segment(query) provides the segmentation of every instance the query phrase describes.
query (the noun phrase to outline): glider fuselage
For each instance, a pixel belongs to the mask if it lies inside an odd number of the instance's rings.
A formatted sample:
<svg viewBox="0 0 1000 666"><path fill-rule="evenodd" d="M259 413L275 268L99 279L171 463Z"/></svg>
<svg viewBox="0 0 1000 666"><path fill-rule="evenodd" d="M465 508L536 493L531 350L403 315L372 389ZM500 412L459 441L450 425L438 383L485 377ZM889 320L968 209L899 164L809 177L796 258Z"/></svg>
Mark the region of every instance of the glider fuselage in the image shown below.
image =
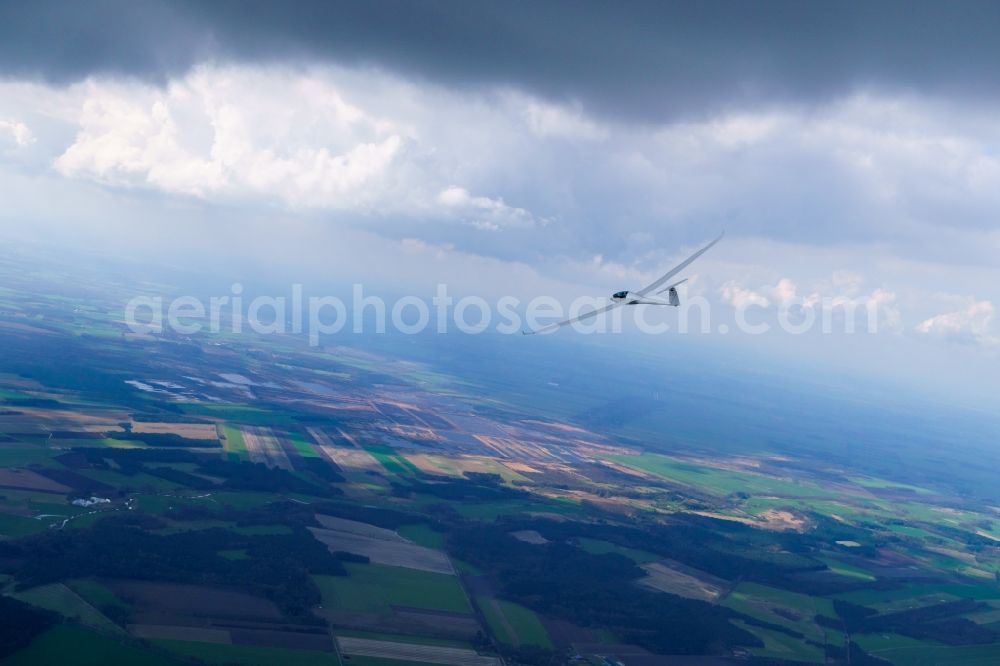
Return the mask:
<svg viewBox="0 0 1000 666"><path fill-rule="evenodd" d="M614 293L611 297L612 302L628 305L645 304L656 305L673 305L669 300L653 295L647 295L641 296L632 292L624 291Z"/></svg>

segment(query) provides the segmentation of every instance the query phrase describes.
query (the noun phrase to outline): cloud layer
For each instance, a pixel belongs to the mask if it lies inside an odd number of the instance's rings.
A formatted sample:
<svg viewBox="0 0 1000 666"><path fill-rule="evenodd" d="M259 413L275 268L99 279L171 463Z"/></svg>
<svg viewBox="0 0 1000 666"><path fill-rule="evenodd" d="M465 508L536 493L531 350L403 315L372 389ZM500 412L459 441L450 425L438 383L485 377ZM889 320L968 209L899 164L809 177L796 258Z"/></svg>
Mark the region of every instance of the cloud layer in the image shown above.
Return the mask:
<svg viewBox="0 0 1000 666"><path fill-rule="evenodd" d="M331 216L332 221L364 221L395 237L410 235L415 222L430 242L447 242L508 258L529 259L532 252L640 260L652 248L699 241L725 227L735 234L808 244L880 243L898 257L944 262L989 262L1000 248L996 225L1000 209L1000 133L988 114L932 99L855 94L813 110L731 111L701 121L638 125L592 118L575 105L557 105L503 88L464 94L379 73L341 68L201 67L163 86L98 78L68 87L0 83L10 93L0 110L12 142L65 176L120 188L141 188L228 205L267 205ZM32 147L34 119L47 126L45 140ZM483 241L476 232L503 230L506 236Z"/></svg>
<svg viewBox="0 0 1000 666"><path fill-rule="evenodd" d="M264 0L217 0L213 2L149 0L108 0L67 6L57 0L28 3L5 2L0 31L0 68L21 77L41 76L59 82L79 80L93 74L128 75L161 82L184 75L191 67L209 60L249 64L332 63L371 65L457 87L511 85L553 101L578 100L596 114L659 121L700 116L736 106L826 102L865 87L997 99L1000 83L994 63L1000 60L1000 7L985 0L972 0L950 5L927 1L804 3L791 0L615 3L585 1L474 3L392 0L372 4L340 0L306 0L290 8Z"/></svg>
<svg viewBox="0 0 1000 666"><path fill-rule="evenodd" d="M8 135L6 157L12 171L54 173L68 179L94 182L119 193L137 190L190 199L205 205L319 217L333 224L360 224L392 239L411 237L501 259L550 264L559 257L585 265L598 255L601 270L655 274L680 244L696 243L726 227L732 236L820 248L859 246L880 249L876 256L926 264L992 266L1000 245L996 222L1000 217L1000 133L990 115L943 101L920 97L856 94L812 110L729 111L702 121L639 125L591 117L575 104L559 105L503 88L463 93L362 69L203 66L162 86L96 77L71 86L0 82L0 136ZM832 265L827 273L852 267Z"/></svg>
<svg viewBox="0 0 1000 666"><path fill-rule="evenodd" d="M153 247L174 236L209 245L218 238L270 268L286 258L298 272L339 262L345 274L370 271L389 284L462 280L479 289L548 290L561 297L633 288L651 280L688 248L727 229L727 240L699 263L686 292L718 303L773 309L790 302L878 306L884 331L911 344L994 354L997 334L993 303L1000 302L1000 130L995 121L1000 101L996 3L963 2L959 11L928 3L634 3L625 11L606 3L300 3L292 13L271 2L103 2L84 5L5 3L0 39L0 227L58 229L59 234L93 235L95 229Z"/></svg>

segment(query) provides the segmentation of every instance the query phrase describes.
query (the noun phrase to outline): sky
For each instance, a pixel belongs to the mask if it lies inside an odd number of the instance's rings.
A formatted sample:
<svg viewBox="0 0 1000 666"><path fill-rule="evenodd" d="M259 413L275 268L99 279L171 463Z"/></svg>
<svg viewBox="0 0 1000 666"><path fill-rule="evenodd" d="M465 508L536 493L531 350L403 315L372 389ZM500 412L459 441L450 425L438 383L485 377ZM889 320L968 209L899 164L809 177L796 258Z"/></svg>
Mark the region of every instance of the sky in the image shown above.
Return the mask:
<svg viewBox="0 0 1000 666"><path fill-rule="evenodd" d="M775 320L782 305L827 302L877 308L878 333L740 336L711 329L712 344L809 370L824 367L879 377L988 405L1000 384L1000 94L1000 6L990 2L495 2L120 2L105 0L88 3L0 1L0 237L215 270L224 276L281 285L304 282L331 289L362 281L372 292L430 294L438 282L483 297L550 295L562 301L640 286L725 229L726 239L692 267L681 297L704 299L728 322L734 308L752 308L755 320ZM630 336L629 344L664 345ZM655 314L676 325L676 313Z"/></svg>

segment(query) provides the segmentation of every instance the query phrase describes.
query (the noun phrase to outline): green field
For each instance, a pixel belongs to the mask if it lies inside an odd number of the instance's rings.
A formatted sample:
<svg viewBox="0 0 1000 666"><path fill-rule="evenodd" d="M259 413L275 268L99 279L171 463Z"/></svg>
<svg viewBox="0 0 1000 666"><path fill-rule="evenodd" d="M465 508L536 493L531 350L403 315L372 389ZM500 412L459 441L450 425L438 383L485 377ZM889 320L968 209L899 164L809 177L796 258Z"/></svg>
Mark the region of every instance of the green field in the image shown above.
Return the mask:
<svg viewBox="0 0 1000 666"><path fill-rule="evenodd" d="M828 516L837 516L853 523L863 519L886 519L891 515L876 502L853 498L848 502L842 498L838 500L781 498L761 497L754 496L742 502L739 508L749 514L757 516L766 511L777 509L790 509L805 513L815 512Z"/></svg>
<svg viewBox="0 0 1000 666"><path fill-rule="evenodd" d="M200 416L211 417L245 425L264 426L288 426L294 423L289 415L244 405L234 404L206 403L180 403L184 413L194 416Z"/></svg>
<svg viewBox="0 0 1000 666"><path fill-rule="evenodd" d="M757 647L749 648L755 656L767 658L814 663L823 663L824 653L822 649L801 640L780 632L767 629L738 620L733 620L734 625L760 638L765 644L763 648Z"/></svg>
<svg viewBox="0 0 1000 666"><path fill-rule="evenodd" d="M15 594L15 598L38 607L57 612L65 617L76 621L88 627L108 633L124 633L122 629L115 624L69 587L61 583L55 583L29 589Z"/></svg>
<svg viewBox="0 0 1000 666"><path fill-rule="evenodd" d="M904 502L893 502L892 507L898 517L905 520L908 525L917 522L932 525L946 525L954 527L973 524L988 518L988 514L983 514L965 510L959 510L949 507L942 507L911 501ZM974 528L969 531L974 532Z"/></svg>
<svg viewBox="0 0 1000 666"><path fill-rule="evenodd" d="M79 515L67 523L67 528L74 529L81 529L89 527L95 523L110 516L114 515L114 512L109 510L99 510L92 513L87 513Z"/></svg>
<svg viewBox="0 0 1000 666"><path fill-rule="evenodd" d="M75 666L134 666L139 663L145 666L181 666L185 661L149 650L73 625L60 625L51 629L31 643L28 647L15 653L0 661L3 666L30 666L68 664Z"/></svg>
<svg viewBox="0 0 1000 666"><path fill-rule="evenodd" d="M918 494L931 494L933 491L914 485L877 478L853 476L848 479L853 483L866 488L887 489L895 489L911 491Z"/></svg>
<svg viewBox="0 0 1000 666"><path fill-rule="evenodd" d="M142 473L127 475L110 470L95 470L91 469L85 471L85 476L119 488L142 490L156 492L162 492L187 488L180 485L152 475Z"/></svg>
<svg viewBox="0 0 1000 666"><path fill-rule="evenodd" d="M402 526L395 531L405 538L419 545L438 550L444 550L446 538L444 534L434 530L425 524L414 524Z"/></svg>
<svg viewBox="0 0 1000 666"><path fill-rule="evenodd" d="M393 605L454 612L471 612L471 608L456 576L374 564L345 563L350 576L313 576L322 593L323 606L330 609L385 614L390 613Z"/></svg>
<svg viewBox="0 0 1000 666"><path fill-rule="evenodd" d="M44 531L48 528L48 521L42 520L36 520L28 517L4 513L0 513L0 537L19 537Z"/></svg>
<svg viewBox="0 0 1000 666"><path fill-rule="evenodd" d="M222 440L223 447L229 453L241 457L245 457L247 453L246 445L242 433L239 428L226 424L222 429L224 437Z"/></svg>
<svg viewBox="0 0 1000 666"><path fill-rule="evenodd" d="M364 446L365 450L383 466L386 470L395 475L404 477L415 476L420 476L421 472L417 467L403 456L390 447L382 445L376 446Z"/></svg>
<svg viewBox="0 0 1000 666"><path fill-rule="evenodd" d="M803 613L824 615L831 618L837 617L830 600L807 595L754 583L742 583L736 588L736 592L748 598L776 604L799 611Z"/></svg>
<svg viewBox="0 0 1000 666"><path fill-rule="evenodd" d="M123 612L127 612L130 607L105 585L93 579L74 579L66 582L69 588L91 605L99 609L116 608Z"/></svg>
<svg viewBox="0 0 1000 666"><path fill-rule="evenodd" d="M594 554L617 553L629 558L639 564L651 563L663 559L663 558L651 552L625 547L602 540L587 538L586 537L577 539L579 546L587 552Z"/></svg>
<svg viewBox="0 0 1000 666"><path fill-rule="evenodd" d="M320 455L315 449L311 443L307 441L301 434L295 433L290 433L287 437L288 441L292 444L296 451L301 457L310 458L320 457Z"/></svg>
<svg viewBox="0 0 1000 666"><path fill-rule="evenodd" d="M917 538L925 538L933 535L932 533L922 528L910 525L891 524L886 527L891 532L905 536Z"/></svg>
<svg viewBox="0 0 1000 666"><path fill-rule="evenodd" d="M486 618L492 633L502 643L515 646L522 645L532 645L552 650L553 645L542 623L534 612L516 603L487 596L480 596L475 599L478 606Z"/></svg>
<svg viewBox="0 0 1000 666"><path fill-rule="evenodd" d="M860 567L853 566L832 558L827 557L825 558L818 558L829 567L830 570L840 575L867 581L872 581L876 580L875 576Z"/></svg>
<svg viewBox="0 0 1000 666"><path fill-rule="evenodd" d="M582 509L580 504L571 500L555 499L548 500L520 499L522 500L493 501L474 503L459 503L453 507L466 518L491 521L503 515L518 515L529 512L548 513L563 515L570 515L579 514ZM437 503L441 500L432 497L427 499L428 503Z"/></svg>
<svg viewBox="0 0 1000 666"><path fill-rule="evenodd" d="M780 625L801 633L811 640L822 643L824 639L824 629L815 623L814 616L818 614L836 618L832 602L828 599L818 598L753 583L741 583L722 603L722 605L764 622Z"/></svg>
<svg viewBox="0 0 1000 666"><path fill-rule="evenodd" d="M715 495L724 496L736 493L748 493L754 495L777 495L793 497L836 497L837 493L824 489L813 483L796 483L792 481L748 472L741 472L704 466L686 462L661 454L645 453L639 456L627 455L608 456L611 460L636 469L654 474L665 480L681 484Z"/></svg>
<svg viewBox="0 0 1000 666"><path fill-rule="evenodd" d="M922 641L895 634L861 634L852 637L862 648L874 655L899 666L993 666L998 663L1000 648L997 644L972 646L949 646L931 642Z"/></svg>
<svg viewBox="0 0 1000 666"><path fill-rule="evenodd" d="M911 585L892 590L862 590L836 595L841 599L857 604L871 607L881 611L900 610L960 599L973 599L977 600L1000 599L1000 588L994 584L985 583L981 586L957 585L933 585L929 584Z"/></svg>
<svg viewBox="0 0 1000 666"><path fill-rule="evenodd" d="M54 457L58 452L51 449L42 448L35 446L13 446L7 444L0 448L0 467L18 467L38 463L42 463Z"/></svg>

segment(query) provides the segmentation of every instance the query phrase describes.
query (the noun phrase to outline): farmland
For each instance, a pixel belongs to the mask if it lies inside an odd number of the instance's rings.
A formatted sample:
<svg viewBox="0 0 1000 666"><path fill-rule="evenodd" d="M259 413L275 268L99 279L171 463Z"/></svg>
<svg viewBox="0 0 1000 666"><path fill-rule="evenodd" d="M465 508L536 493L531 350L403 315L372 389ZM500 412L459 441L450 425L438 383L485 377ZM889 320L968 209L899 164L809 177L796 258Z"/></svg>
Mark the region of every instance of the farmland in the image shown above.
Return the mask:
<svg viewBox="0 0 1000 666"><path fill-rule="evenodd" d="M320 582L325 607L341 610L385 614L391 613L394 606L461 613L467 613L471 611L467 600L455 576L401 567L393 567L375 564L348 564L349 577L325 577Z"/></svg>
<svg viewBox="0 0 1000 666"><path fill-rule="evenodd" d="M74 663L83 666L129 666L136 663L148 664L152 666L179 666L184 663L182 660L163 653L155 653L137 646L125 644L104 635L71 626L60 626L52 629L34 642L26 649L7 658L2 662L7 666L33 666L40 664Z"/></svg>
<svg viewBox="0 0 1000 666"><path fill-rule="evenodd" d="M380 536L373 536L341 529L330 529L325 528L311 528L313 535L333 552L352 552L366 557L372 562L389 566L409 568L423 571L447 574L453 573L452 567L446 556L441 552L415 544L399 537L391 539Z"/></svg>
<svg viewBox="0 0 1000 666"><path fill-rule="evenodd" d="M514 603L486 596L477 598L477 602L487 619L491 628L496 634L501 642L515 646L531 645L544 648L551 648L552 644L543 625L532 611Z"/></svg>
<svg viewBox="0 0 1000 666"><path fill-rule="evenodd" d="M340 637L338 641L341 653L352 656L372 657L402 661L425 662L450 666L500 666L498 658L479 655L471 650L467 649L379 640L373 640L350 637Z"/></svg>
<svg viewBox="0 0 1000 666"><path fill-rule="evenodd" d="M694 431L659 420L692 400L673 392L670 403L634 398L655 385L629 384L629 399L610 398L606 384L559 352L523 351L520 376L488 339L460 361L434 341L400 344L388 339L354 339L316 350L295 337L126 335L114 314L129 287L104 285L100 294L54 297L16 272L6 273L9 284L0 332L0 600L17 605L26 627L9 630L32 640L11 650L0 663L270 663L381 666L415 664L551 666L614 657L628 665L659 666L682 654L727 661L744 656L810 663L845 663L877 658L897 665L987 663L1000 654L1000 513L978 466L947 483L935 481L917 443L905 475L890 443L865 458L814 452L793 430L772 433L781 446L735 426L714 442L715 420ZM617 409L636 412L627 422L609 418ZM747 418L754 411L741 402L732 408Z"/></svg>
<svg viewBox="0 0 1000 666"><path fill-rule="evenodd" d="M718 580L714 581L709 577L704 575L682 570L678 567L656 562L652 562L642 567L648 574L645 578L639 579L639 583L653 589L685 597L715 602L728 586L724 581Z"/></svg>

